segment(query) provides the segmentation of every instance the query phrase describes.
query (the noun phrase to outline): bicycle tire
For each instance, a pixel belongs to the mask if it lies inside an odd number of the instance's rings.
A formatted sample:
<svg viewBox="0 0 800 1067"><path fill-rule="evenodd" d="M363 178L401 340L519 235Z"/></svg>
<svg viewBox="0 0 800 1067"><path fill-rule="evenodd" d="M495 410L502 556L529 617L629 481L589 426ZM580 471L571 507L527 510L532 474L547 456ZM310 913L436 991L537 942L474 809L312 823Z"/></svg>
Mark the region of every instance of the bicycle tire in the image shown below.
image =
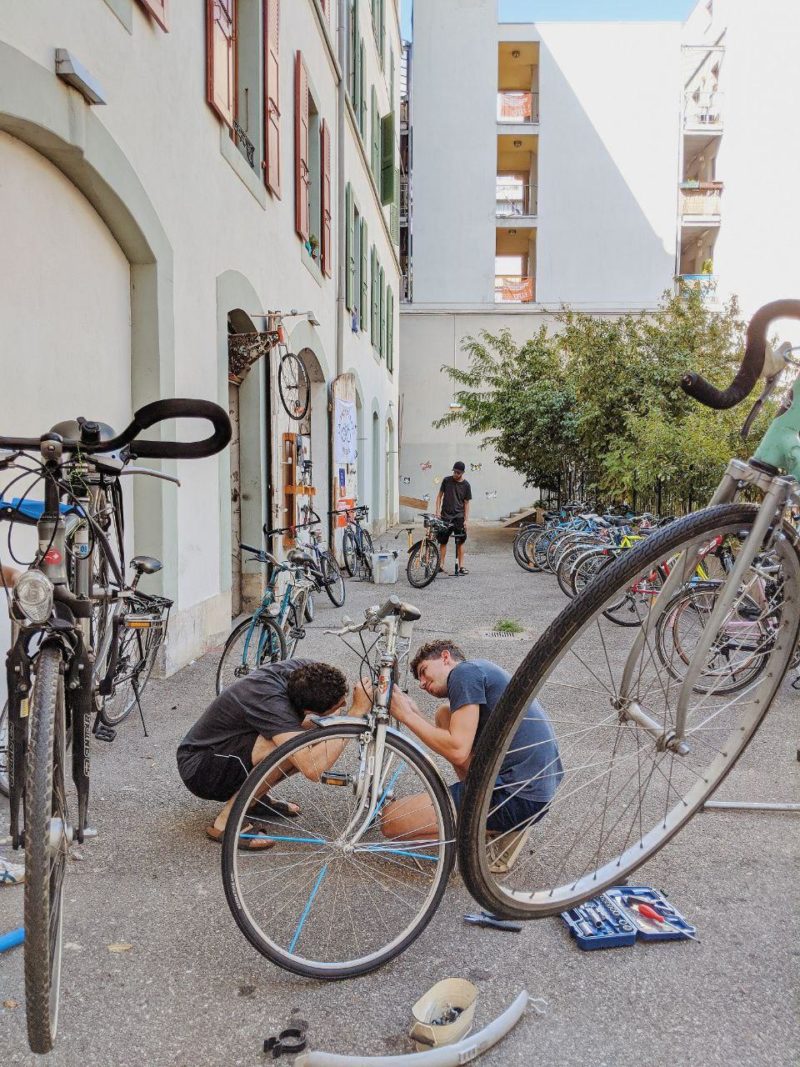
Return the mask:
<svg viewBox="0 0 800 1067"><path fill-rule="evenodd" d="M515 538L513 549L514 558L521 568L530 573L535 573L541 570L528 553L528 547L536 537L540 536L543 531L539 526L525 531L519 538Z"/></svg>
<svg viewBox="0 0 800 1067"><path fill-rule="evenodd" d="M346 959L326 960L300 956L294 950L302 930L304 946L308 939L307 921L320 922L311 911L325 906L330 879L323 884L328 865L337 863L334 844L324 852L324 868L302 913L298 902L292 921L300 914L299 924L288 947L279 942L277 931L267 932L258 923L244 886L250 867L264 875L264 866L277 866L280 883L280 907L285 909L292 900L292 871L303 876L303 894L311 887L316 874L312 861L292 862L305 844L318 845L326 836L338 833L337 813L322 809L329 800L346 814L349 783L333 785L322 781L323 770L315 782L299 773L290 779L280 768L298 748L343 740L346 746L334 766L340 765L347 745L364 737L366 725L344 724L306 732L281 745L254 769L241 788L228 819L222 853L222 877L227 902L237 924L253 948L282 968L308 978L343 979L371 972L407 949L424 931L438 907L454 863L455 816L448 790L431 764L406 738L394 733L386 735L387 752L397 755L399 767L395 778L407 764L427 790L439 825L439 838L425 845L425 853L416 851L418 843L403 837L404 849L391 849L392 838L378 830L368 830L362 839L363 847L349 853L334 870L338 881L331 907L337 923L321 920L328 939L348 935L342 909L357 900L355 891L369 893L370 878L390 877L392 884L386 887L379 880L380 906L375 912L359 909L356 917L363 924L390 923L399 912L396 878L409 878L427 870L421 860L431 861L430 852L436 851L436 869L424 901L412 921L378 949ZM301 800L302 816L277 823L286 833L273 835L274 846L256 854L239 850L241 828L253 820L251 805L267 779L271 798L283 799L277 791L287 781L291 789L286 795ZM380 866L371 867L366 882L360 872L356 877L358 886L339 895L340 882L352 876L357 863L370 864L370 858L392 851L392 876L379 875ZM256 823L260 836L269 836L269 827L275 824L275 814ZM365 840L373 832L378 834L374 844ZM279 866L284 855L292 865ZM353 927L354 942L362 931ZM386 788L398 788L392 778Z"/></svg>
<svg viewBox="0 0 800 1067"><path fill-rule="evenodd" d="M308 410L310 399L310 382L306 368L298 356L290 352L285 352L281 357L278 370L278 381L279 393L282 405L289 417L295 421L301 421L305 416Z"/></svg>
<svg viewBox="0 0 800 1067"><path fill-rule="evenodd" d="M343 533L342 544L342 550L344 566L347 572L350 577L355 577L358 569L358 550L355 536L350 528L346 527Z"/></svg>
<svg viewBox="0 0 800 1067"><path fill-rule="evenodd" d="M270 662L277 662L286 658L286 644L283 630L277 622L264 613L244 620L236 626L227 639L217 669L215 683L217 695L240 677L244 676L257 667ZM252 663L246 661L250 654L251 644L237 653L237 643L246 636L255 618L257 622L252 635L257 638ZM262 634L258 632L259 628L263 631L268 631L269 646L262 639ZM232 660L238 655L242 658L236 667L232 665ZM260 646L262 655L257 652Z"/></svg>
<svg viewBox="0 0 800 1067"><path fill-rule="evenodd" d="M63 918L63 884L69 844L69 825L66 801L66 763L65 714L61 648L46 644L38 654L30 707L29 738L25 772L25 844L26 866L24 893L25 946L24 953L26 1012L29 1043L33 1052L44 1054L53 1048L58 1024Z"/></svg>
<svg viewBox="0 0 800 1067"><path fill-rule="evenodd" d="M331 551L325 551L320 558L320 568L323 578L326 593L334 606L339 607L344 606L346 595L346 586L339 566Z"/></svg>
<svg viewBox="0 0 800 1067"><path fill-rule="evenodd" d="M132 678L136 679L140 701L152 673L158 653L164 638L164 626L160 623L147 630L123 630L126 636L121 639L120 655L127 637L128 647L135 646L137 661L130 669L128 679L123 679L118 690L111 696L105 699L100 712L101 721L110 728L115 728L125 721L137 705L137 693L134 688ZM116 702L120 694L124 698ZM154 635L157 628L160 635ZM117 705L119 710L114 710Z"/></svg>
<svg viewBox="0 0 800 1067"><path fill-rule="evenodd" d="M6 701L0 713L0 794L7 796L9 795L8 742L8 701Z"/></svg>
<svg viewBox="0 0 800 1067"><path fill-rule="evenodd" d="M421 589L431 584L441 569L441 555L436 545L428 538L415 545L408 558L406 570L408 581L414 588Z"/></svg>
<svg viewBox="0 0 800 1067"><path fill-rule="evenodd" d="M623 880L671 840L719 787L757 730L789 666L800 628L800 559L793 534L774 540L787 591L778 605L779 631L771 648L768 666L740 701L722 695L719 709L707 708L708 692L700 689L687 718L688 752L676 753L628 716L609 708L609 693L620 692L611 673L609 686L596 674L585 698L583 686L593 669L585 659L585 672L580 674L581 656L591 646L602 664L603 609L638 578L688 545L698 552L709 535L746 538L758 509L742 502L711 507L666 526L615 560L561 612L526 656L485 726L470 768L459 826L459 866L469 891L483 906L499 914L522 918L536 918L561 912ZM531 826L528 847L538 870L532 874L528 856L502 882L491 873L486 818L498 769L532 700L541 698L545 708L565 684L569 698L559 697L579 729L567 734L578 766L564 770L570 776L568 788L558 787L545 817ZM605 634L628 640L640 659L632 661L636 701L664 702L663 720L655 723L664 738L670 724L669 699L676 699L681 686L659 688L646 673L659 667L646 639L651 630L605 630ZM612 658L621 671L628 658L612 646L602 673L612 672ZM684 583L692 581L695 561L686 557ZM623 810L617 821L605 811L610 802ZM590 833L597 826L598 844L586 843L584 825ZM611 747L601 763L591 745ZM625 792L639 788L638 811ZM613 780L629 773L621 787ZM592 808L602 808L591 822ZM588 813L573 814L584 804ZM605 693L601 705L596 687Z"/></svg>

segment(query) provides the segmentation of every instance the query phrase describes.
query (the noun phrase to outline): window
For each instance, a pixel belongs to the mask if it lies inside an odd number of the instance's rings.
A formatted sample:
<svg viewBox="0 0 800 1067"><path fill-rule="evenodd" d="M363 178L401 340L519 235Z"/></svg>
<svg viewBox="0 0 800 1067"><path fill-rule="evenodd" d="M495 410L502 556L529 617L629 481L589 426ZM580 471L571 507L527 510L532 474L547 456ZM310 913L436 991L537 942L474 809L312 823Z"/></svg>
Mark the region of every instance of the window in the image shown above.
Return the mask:
<svg viewBox="0 0 800 1067"><path fill-rule="evenodd" d="M207 101L228 128L240 151L254 171L263 173L265 184L275 195L280 196L279 30L280 0L206 0ZM259 52L262 35L265 42L264 56Z"/></svg>
<svg viewBox="0 0 800 1067"><path fill-rule="evenodd" d="M348 0L348 65L347 69L348 87L348 93L357 115L358 109L356 101L359 85L359 77L358 64L360 41L358 17L358 0Z"/></svg>
<svg viewBox="0 0 800 1067"><path fill-rule="evenodd" d="M378 350L381 358L385 358L386 344L386 297L385 274L383 267L381 265L378 271L378 286L379 320Z"/></svg>
<svg viewBox="0 0 800 1067"><path fill-rule="evenodd" d="M362 319L361 308L361 242L362 220L355 201L350 183L347 183L345 199L347 224L346 235L346 262L347 266L346 287L346 307L354 313L356 321Z"/></svg>
<svg viewBox="0 0 800 1067"><path fill-rule="evenodd" d="M395 134L394 113L390 111L380 121L380 157L379 186L381 203L385 205L394 202L396 193L395 149Z"/></svg>
<svg viewBox="0 0 800 1067"><path fill-rule="evenodd" d="M360 298L360 324L362 332L368 329L369 314L369 281L367 260L368 242L368 228L366 219L362 218L361 223L360 250L360 285L361 289Z"/></svg>
<svg viewBox="0 0 800 1067"><path fill-rule="evenodd" d="M386 357L387 369L393 372L394 325L394 295L391 287L387 287L386 294Z"/></svg>
<svg viewBox="0 0 800 1067"><path fill-rule="evenodd" d="M370 332L372 344L374 348L379 348L379 330L380 326L379 317L379 292L378 288L379 282L377 254L374 244L371 250L371 313L370 318L371 328Z"/></svg>
<svg viewBox="0 0 800 1067"><path fill-rule="evenodd" d="M301 238L308 243L310 236L311 173L309 163L310 140L309 135L309 96L307 75L301 52L298 49L295 60L295 211L296 231Z"/></svg>
<svg viewBox="0 0 800 1067"><path fill-rule="evenodd" d="M367 105L366 82L366 59L364 42L362 38L359 47L359 83L357 115L359 122L359 127L362 139L366 144L367 128Z"/></svg>
<svg viewBox="0 0 800 1067"><path fill-rule="evenodd" d="M385 0L371 0L372 17L374 34L381 65L384 63L385 39Z"/></svg>
<svg viewBox="0 0 800 1067"><path fill-rule="evenodd" d="M380 186L381 139L381 132L380 117L378 109L376 88L372 85L371 94L371 169L375 182Z"/></svg>
<svg viewBox="0 0 800 1067"><path fill-rule="evenodd" d="M330 278L333 266L331 180L331 147L329 127L322 119L308 83L308 76L302 54L298 49L295 61L295 207L296 231L303 241L310 258L319 263L324 274Z"/></svg>

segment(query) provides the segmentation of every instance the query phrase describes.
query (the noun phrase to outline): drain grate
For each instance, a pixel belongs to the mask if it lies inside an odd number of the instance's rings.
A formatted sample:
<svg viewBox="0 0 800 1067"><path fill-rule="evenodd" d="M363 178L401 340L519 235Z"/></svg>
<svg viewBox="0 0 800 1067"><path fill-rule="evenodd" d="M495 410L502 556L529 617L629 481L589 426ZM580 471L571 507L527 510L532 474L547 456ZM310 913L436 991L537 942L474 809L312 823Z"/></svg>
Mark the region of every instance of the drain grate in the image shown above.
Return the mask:
<svg viewBox="0 0 800 1067"><path fill-rule="evenodd" d="M479 638L486 639L524 640L529 636L527 631L513 632L491 629L493 630L482 631L479 635Z"/></svg>

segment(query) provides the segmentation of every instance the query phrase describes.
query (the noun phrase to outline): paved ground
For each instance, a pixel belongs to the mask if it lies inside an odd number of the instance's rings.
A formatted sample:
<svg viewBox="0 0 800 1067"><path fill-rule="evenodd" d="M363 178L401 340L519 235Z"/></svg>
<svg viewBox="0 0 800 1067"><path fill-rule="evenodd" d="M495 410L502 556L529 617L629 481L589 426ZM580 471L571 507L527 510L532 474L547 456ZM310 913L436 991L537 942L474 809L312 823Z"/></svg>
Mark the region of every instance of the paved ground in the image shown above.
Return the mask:
<svg viewBox="0 0 800 1067"><path fill-rule="evenodd" d="M529 1012L508 1039L480 1061L498 1067L536 1063L568 1065L796 1064L800 1040L796 1003L799 958L796 815L711 812L702 816L642 870L642 881L662 887L698 926L703 943L675 943L585 954L576 949L558 918L529 923L520 936L464 926L461 916L473 906L460 882L450 889L430 928L405 955L371 976L335 985L304 981L273 967L244 941L226 908L219 873L220 851L202 832L216 806L194 800L181 786L173 761L176 743L211 698L215 656L210 654L167 681L152 683L146 704L152 735L146 740L135 719L125 726L114 746L94 745L92 814L101 835L77 854L69 869L60 1039L50 1062L67 1066L221 1067L263 1064L262 1041L297 1013L309 1021L313 1047L354 1054L389 1054L412 1050L405 1036L414 1000L435 981L446 976L467 976L481 988L475 1024L482 1026L502 1010L523 987L551 1004L546 1019ZM478 639L499 617L518 619L538 634L565 602L551 577L524 574L511 560L508 534L487 527L470 544L472 573L464 579L438 579L430 589L410 594L404 578L397 588L424 611L417 635L420 643L437 633L458 635L469 654L490 656L512 669L528 647L526 642ZM772 800L798 799L798 695L787 689L720 796ZM38 1062L26 1049L21 950L0 957L0 1060L5 1065ZM339 663L353 676L355 659L321 629L338 621L336 610L321 604L303 652ZM22 890L0 888L0 932L21 923ZM347 610L352 616L390 590L349 583ZM106 946L123 941L133 947L116 955ZM0 805L0 828L8 809Z"/></svg>

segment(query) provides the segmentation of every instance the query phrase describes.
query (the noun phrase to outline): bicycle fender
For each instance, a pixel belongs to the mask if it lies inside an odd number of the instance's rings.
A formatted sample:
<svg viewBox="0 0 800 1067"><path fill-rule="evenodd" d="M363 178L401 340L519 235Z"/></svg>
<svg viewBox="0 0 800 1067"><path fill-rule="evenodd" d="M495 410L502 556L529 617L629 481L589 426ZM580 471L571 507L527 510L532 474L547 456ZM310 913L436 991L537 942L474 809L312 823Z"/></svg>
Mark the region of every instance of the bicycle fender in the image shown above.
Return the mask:
<svg viewBox="0 0 800 1067"><path fill-rule="evenodd" d="M421 539L416 542L407 550L409 555L415 551L423 543L423 539Z"/></svg>

